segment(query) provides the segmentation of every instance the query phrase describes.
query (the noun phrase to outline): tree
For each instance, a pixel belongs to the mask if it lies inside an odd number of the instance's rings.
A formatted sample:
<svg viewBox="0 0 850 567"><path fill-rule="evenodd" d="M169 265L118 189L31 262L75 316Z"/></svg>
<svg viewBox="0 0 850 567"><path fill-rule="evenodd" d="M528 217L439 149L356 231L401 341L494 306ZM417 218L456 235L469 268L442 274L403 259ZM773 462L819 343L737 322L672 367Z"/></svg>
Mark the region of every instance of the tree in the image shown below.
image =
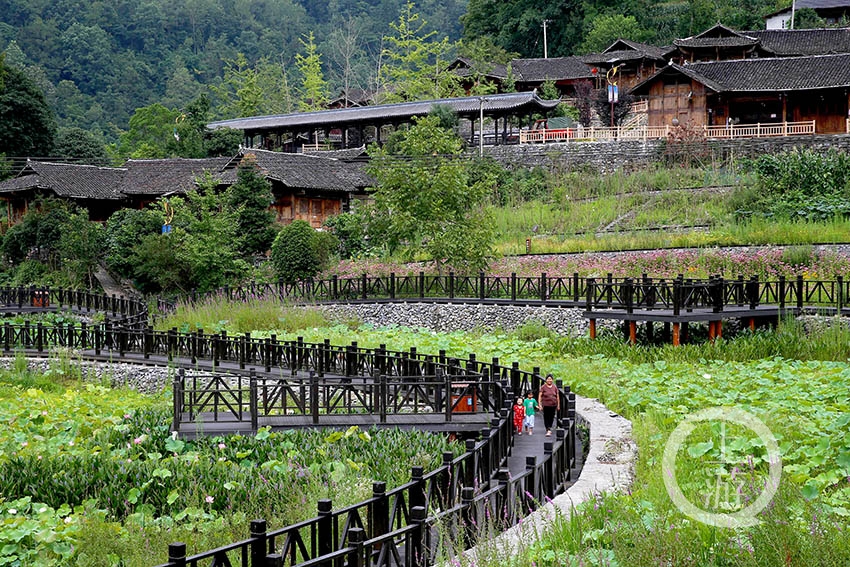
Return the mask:
<svg viewBox="0 0 850 567"><path fill-rule="evenodd" d="M322 70L321 55L318 51L312 30L305 38L301 38L300 42L305 51L304 55L299 53L295 55L296 65L301 78L299 109L303 111L311 111L323 109L327 101L327 85Z"/></svg>
<svg viewBox="0 0 850 567"><path fill-rule="evenodd" d="M519 53L524 57L543 57L543 21L548 19L547 36L549 57L571 55L582 37L585 2L578 0L513 0L509 2L495 2L491 0L469 0L467 12L461 19L464 28L463 35L464 42L487 36L492 37L495 43L507 51Z"/></svg>
<svg viewBox="0 0 850 567"><path fill-rule="evenodd" d="M81 128L73 127L71 128L59 128L57 135L53 155L75 163L104 166L109 164L109 158L104 143L89 132Z"/></svg>
<svg viewBox="0 0 850 567"><path fill-rule="evenodd" d="M826 27L826 21L818 15L814 9L810 8L800 8L795 12L794 29L807 29L822 28Z"/></svg>
<svg viewBox="0 0 850 567"><path fill-rule="evenodd" d="M414 3L409 0L401 8L398 20L389 25L394 35L384 36L384 47L381 52L382 62L380 68L379 84L384 87L388 101L408 101L443 98L457 94L459 86L459 77L452 72L446 70L450 45L447 36L436 42L437 31L425 32L426 23L414 9Z"/></svg>
<svg viewBox="0 0 850 567"><path fill-rule="evenodd" d="M149 158L162 158L167 157L171 154L176 142L175 138L176 128L181 113L175 109L169 109L158 103L155 103L145 107L137 108L129 122L129 130L121 134L118 149L118 157Z"/></svg>
<svg viewBox="0 0 850 567"><path fill-rule="evenodd" d="M10 156L49 156L54 143L56 126L53 114L45 99L44 95L23 72L5 65L4 58L0 53L0 152Z"/></svg>
<svg viewBox="0 0 850 567"><path fill-rule="evenodd" d="M438 116L418 118L410 129L399 132L395 145L403 160L384 148L370 149L371 162L367 170L378 182L374 192L375 204L369 229L371 240L385 244L389 253L399 252L410 260L422 251L441 268L449 266L469 271L483 268L493 240L484 206L485 197L492 189L487 176L472 182L467 162L459 158L462 151L462 142L453 132L440 127Z"/></svg>
<svg viewBox="0 0 850 567"><path fill-rule="evenodd" d="M314 243L316 231L305 220L295 220L280 230L272 246L271 261L277 275L282 280L287 283L292 283L315 276L320 270L320 259Z"/></svg>
<svg viewBox="0 0 850 567"><path fill-rule="evenodd" d="M262 174L251 154L244 157L237 170L237 181L224 193L224 205L234 213L237 225L237 247L243 258L248 258L255 254L266 252L270 248L276 233L274 227L275 213L268 209L274 200L270 184Z"/></svg>
<svg viewBox="0 0 850 567"><path fill-rule="evenodd" d="M250 65L244 54L238 53L235 59L225 59L224 78L217 84L210 87L215 97L215 114L220 117L231 118L291 112L294 106L283 64L272 63L268 58L261 58L254 66Z"/></svg>
<svg viewBox="0 0 850 567"><path fill-rule="evenodd" d="M618 102L613 105L609 102L607 88L605 89L600 89L594 104L600 120L604 126L618 126L623 124L625 118L631 111L631 106L635 101L635 97L623 89L619 89ZM612 108L614 117L612 123Z"/></svg>
<svg viewBox="0 0 850 567"><path fill-rule="evenodd" d="M582 126L587 127L591 126L592 116L592 108L594 104L593 83L588 80L577 81L574 87L575 93L576 107L578 111L578 121Z"/></svg>
<svg viewBox="0 0 850 567"><path fill-rule="evenodd" d="M579 49L581 53L601 52L619 38L624 38L636 41L644 41L650 38L650 33L641 27L637 20L632 16L626 16L619 14L611 14L599 15L592 20L590 26Z"/></svg>
<svg viewBox="0 0 850 567"><path fill-rule="evenodd" d="M114 273L125 278L136 278L136 264L134 260L135 249L147 236L157 236L161 234L161 226L165 223L162 209L152 206L140 210L132 209L121 209L112 214L107 221L105 229L106 265Z"/></svg>
<svg viewBox="0 0 850 567"><path fill-rule="evenodd" d="M508 66L513 58L518 57L517 53L511 53L496 45L491 37L487 36L465 41L461 41L458 46L458 51L460 55L468 59L471 63L468 76L473 82L470 95L482 95L496 92L500 86L487 77L493 73L496 64Z"/></svg>
<svg viewBox="0 0 850 567"><path fill-rule="evenodd" d="M331 64L331 77L337 84L341 85L346 102L353 89L360 86L359 79L367 67L363 59L364 51L360 35L360 26L350 15L343 25L331 32L328 42Z"/></svg>

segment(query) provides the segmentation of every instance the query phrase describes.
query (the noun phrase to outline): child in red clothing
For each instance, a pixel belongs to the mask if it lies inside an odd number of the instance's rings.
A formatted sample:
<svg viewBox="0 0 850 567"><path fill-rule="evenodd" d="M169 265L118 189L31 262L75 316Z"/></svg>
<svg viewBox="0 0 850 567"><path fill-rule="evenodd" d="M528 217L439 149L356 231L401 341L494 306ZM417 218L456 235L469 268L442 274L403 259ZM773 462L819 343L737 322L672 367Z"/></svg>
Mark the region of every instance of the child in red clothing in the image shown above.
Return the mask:
<svg viewBox="0 0 850 567"><path fill-rule="evenodd" d="M515 402L513 409L513 424L517 435L522 435L523 424L525 416L525 411L523 401L521 397L518 397Z"/></svg>

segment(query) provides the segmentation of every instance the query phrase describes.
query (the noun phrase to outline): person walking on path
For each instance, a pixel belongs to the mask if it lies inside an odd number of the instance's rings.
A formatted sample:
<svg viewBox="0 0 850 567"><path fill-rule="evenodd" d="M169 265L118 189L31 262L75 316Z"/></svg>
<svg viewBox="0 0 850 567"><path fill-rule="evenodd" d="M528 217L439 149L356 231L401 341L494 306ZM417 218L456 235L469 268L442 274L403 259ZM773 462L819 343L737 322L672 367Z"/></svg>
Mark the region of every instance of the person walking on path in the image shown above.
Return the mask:
<svg viewBox="0 0 850 567"><path fill-rule="evenodd" d="M533 393L530 389L526 395L526 397L523 401L525 412L525 417L524 424L527 435L532 435L535 422L535 413L537 409L539 409L537 401L533 398Z"/></svg>
<svg viewBox="0 0 850 567"><path fill-rule="evenodd" d="M546 436L552 436L552 427L555 421L555 417L560 408L560 393L557 386L554 384L554 380L551 373L546 376L544 384L541 386L538 398L538 402L543 411L544 423L546 430Z"/></svg>
<svg viewBox="0 0 850 567"><path fill-rule="evenodd" d="M521 435L522 433L523 426L525 415L523 400L521 397L518 397L515 402L513 409L513 424L517 435Z"/></svg>

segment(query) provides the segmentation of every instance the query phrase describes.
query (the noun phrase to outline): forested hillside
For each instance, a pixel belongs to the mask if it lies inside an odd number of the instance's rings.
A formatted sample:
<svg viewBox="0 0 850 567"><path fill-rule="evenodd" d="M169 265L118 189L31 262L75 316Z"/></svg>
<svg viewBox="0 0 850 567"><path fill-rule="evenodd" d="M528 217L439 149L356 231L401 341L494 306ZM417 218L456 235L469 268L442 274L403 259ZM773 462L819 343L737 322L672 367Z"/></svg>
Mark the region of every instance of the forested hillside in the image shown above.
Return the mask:
<svg viewBox="0 0 850 567"><path fill-rule="evenodd" d="M410 36L441 44L443 48L426 52L421 60L401 60L400 66L430 65L431 70L458 50L461 37L467 53L498 58L492 46L526 57L542 57L542 21L548 20L549 55L554 56L597 50L619 35L658 44L696 33L719 21L739 29L763 28L762 15L777 9L777 0L690 0L686 1L626 0L615 5L609 0L418 0L412 10L420 19L398 20L408 6L405 0L84 0L0 0L0 52L6 52L5 64L20 69L42 89L60 127L81 127L106 142L119 142L120 134L133 128L129 121L136 109L157 103L180 116L202 93L208 97L209 112L205 119L228 118L249 113L285 112L308 108L314 101L303 77L306 68L321 69L324 93L331 98L343 88L375 89L379 84L382 49L393 48L402 53L412 45L388 42L386 36L402 37L398 24L409 25ZM384 86L395 79L387 73Z"/></svg>

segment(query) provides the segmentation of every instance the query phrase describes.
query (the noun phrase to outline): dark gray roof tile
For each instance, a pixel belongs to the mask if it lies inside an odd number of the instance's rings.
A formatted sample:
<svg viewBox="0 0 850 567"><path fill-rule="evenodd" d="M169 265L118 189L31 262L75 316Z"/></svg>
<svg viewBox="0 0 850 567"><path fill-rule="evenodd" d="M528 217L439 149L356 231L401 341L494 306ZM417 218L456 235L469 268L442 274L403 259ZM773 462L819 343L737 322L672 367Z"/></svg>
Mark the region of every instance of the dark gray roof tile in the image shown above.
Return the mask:
<svg viewBox="0 0 850 567"><path fill-rule="evenodd" d="M0 191L8 192L39 188L52 190L57 196L74 199L120 200L122 196L120 190L125 170L121 168L111 168L83 165L29 161L17 178L0 184Z"/></svg>
<svg viewBox="0 0 850 567"><path fill-rule="evenodd" d="M244 157L253 156L257 165L267 178L275 180L292 189L316 190L340 192L361 192L376 182L364 172L364 164L348 162L323 156L275 152L257 149L244 149L237 157L232 159L221 175L222 184L234 184L237 178L237 167Z"/></svg>
<svg viewBox="0 0 850 567"><path fill-rule="evenodd" d="M159 196L171 193L185 193L195 186L195 179L207 172L216 175L229 162L230 158L189 159L174 158L170 159L150 159L144 160L130 159L124 165L127 171L122 188L123 193L129 195L140 195Z"/></svg>

